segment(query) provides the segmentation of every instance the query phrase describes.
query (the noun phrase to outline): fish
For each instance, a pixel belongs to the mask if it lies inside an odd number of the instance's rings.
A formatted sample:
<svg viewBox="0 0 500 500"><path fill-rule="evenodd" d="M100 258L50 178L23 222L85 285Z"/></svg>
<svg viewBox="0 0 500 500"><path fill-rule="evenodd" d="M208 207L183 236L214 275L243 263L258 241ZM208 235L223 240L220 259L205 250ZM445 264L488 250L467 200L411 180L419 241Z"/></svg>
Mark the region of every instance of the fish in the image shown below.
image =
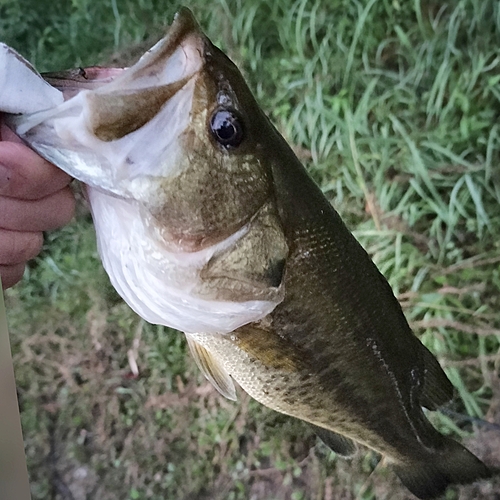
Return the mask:
<svg viewBox="0 0 500 500"><path fill-rule="evenodd" d="M333 451L348 458L362 445L381 454L405 486L420 499L436 499L448 486L489 478L493 472L464 446L435 430L422 409L435 410L453 398L453 387L433 354L415 337L389 284L260 107L235 64L206 37L189 9L181 8L165 36L135 64L125 69L89 68L43 75L47 82L61 93L46 109L9 115L8 123L24 141L38 153L86 185L102 262L114 287L134 311L148 322L169 326L184 333L191 352L201 371L223 396L236 400L235 383L263 405L306 422ZM30 78L41 79L33 68Z"/></svg>

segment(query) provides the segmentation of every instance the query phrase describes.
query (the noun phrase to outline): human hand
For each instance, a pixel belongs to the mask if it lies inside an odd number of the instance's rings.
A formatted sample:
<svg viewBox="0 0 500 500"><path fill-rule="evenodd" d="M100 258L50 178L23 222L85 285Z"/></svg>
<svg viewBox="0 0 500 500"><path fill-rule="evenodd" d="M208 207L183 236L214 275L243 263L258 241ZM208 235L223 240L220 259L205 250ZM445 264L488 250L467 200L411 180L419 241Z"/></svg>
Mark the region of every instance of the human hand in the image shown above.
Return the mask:
<svg viewBox="0 0 500 500"><path fill-rule="evenodd" d="M4 124L0 113L0 275L4 289L11 287L22 278L26 262L39 254L43 243L43 232L58 228L68 223L73 217L75 205L74 195L68 185L72 181L71 177L41 157L22 143L20 139Z"/></svg>

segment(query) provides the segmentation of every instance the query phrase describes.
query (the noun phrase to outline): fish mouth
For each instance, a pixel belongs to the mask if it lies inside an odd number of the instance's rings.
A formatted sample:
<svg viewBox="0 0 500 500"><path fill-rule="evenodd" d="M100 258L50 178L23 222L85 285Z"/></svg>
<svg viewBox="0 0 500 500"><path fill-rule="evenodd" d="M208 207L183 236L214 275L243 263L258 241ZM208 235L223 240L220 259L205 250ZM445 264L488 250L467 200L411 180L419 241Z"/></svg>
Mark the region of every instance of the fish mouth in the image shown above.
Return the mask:
<svg viewBox="0 0 500 500"><path fill-rule="evenodd" d="M95 136L102 141L118 140L140 128L152 120L169 101L199 72L203 65L204 37L192 13L184 7L176 15L167 35L141 57L137 63L130 68L124 70L108 84L89 95L89 123Z"/></svg>
<svg viewBox="0 0 500 500"><path fill-rule="evenodd" d="M136 64L132 66L135 70L134 77L141 72L144 79L144 86L148 86L147 75L167 76L166 85L170 79L174 81L183 79L182 71L189 73L190 66L194 59L188 51L184 53L185 60L183 61L180 53L172 66L175 68L166 68L164 62L173 56L176 50L183 45L184 40L191 35L202 34L198 24L189 9L182 7L175 15L173 22L164 38L160 40L143 55ZM85 89L94 90L114 81L130 68L126 67L112 67L94 66L63 71L42 73L43 78L52 86L63 92L66 101ZM118 88L125 81L130 82L134 79L128 75L115 83ZM176 76L175 65L177 70L180 74Z"/></svg>
<svg viewBox="0 0 500 500"><path fill-rule="evenodd" d="M128 68L88 68L44 75L48 82L63 93L65 103L47 110L10 119L17 133L42 155L72 176L92 187L107 191L119 197L131 197L124 184L139 176L163 176L175 173L176 158L181 154L178 138L189 125L196 77L203 68L206 38L189 9L182 7L176 15L165 37L144 54L134 65Z"/></svg>
<svg viewBox="0 0 500 500"><path fill-rule="evenodd" d="M114 81L114 85L109 85L106 90L110 91L114 89L120 90L124 87L137 90L162 85L168 85L184 80L197 72L200 68L203 57L203 42L205 37L191 11L187 7L183 7L175 14L174 19L165 36L152 47L144 53L136 63L130 67L105 67L97 66L56 72L42 73L43 78L54 87L63 92L67 100L83 90L95 90Z"/></svg>

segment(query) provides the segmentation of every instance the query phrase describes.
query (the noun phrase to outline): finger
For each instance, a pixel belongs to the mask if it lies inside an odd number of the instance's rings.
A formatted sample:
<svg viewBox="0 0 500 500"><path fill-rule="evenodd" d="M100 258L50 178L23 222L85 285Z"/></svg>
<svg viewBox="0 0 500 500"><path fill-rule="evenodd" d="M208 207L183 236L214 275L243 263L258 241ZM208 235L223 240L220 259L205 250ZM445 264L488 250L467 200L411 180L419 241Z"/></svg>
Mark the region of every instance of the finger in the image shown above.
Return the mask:
<svg viewBox="0 0 500 500"><path fill-rule="evenodd" d="M67 187L52 195L39 200L19 200L14 198L0 197L0 227L12 231L25 231L29 232L46 231L52 230L61 227L69 222L72 218L74 214L75 204L75 199L71 189Z"/></svg>
<svg viewBox="0 0 500 500"><path fill-rule="evenodd" d="M42 232L30 232L12 231L0 229L0 265L8 265L10 266L23 263L37 256L42 249L43 241L43 236Z"/></svg>
<svg viewBox="0 0 500 500"><path fill-rule="evenodd" d="M1 141L0 146L0 195L27 200L35 200L43 198L60 190L71 182L72 178L23 144L13 142Z"/></svg>
<svg viewBox="0 0 500 500"><path fill-rule="evenodd" d="M25 265L24 263L15 265L11 266L4 266L0 265L0 275L2 283L2 287L4 290L11 287L21 280L24 273Z"/></svg>

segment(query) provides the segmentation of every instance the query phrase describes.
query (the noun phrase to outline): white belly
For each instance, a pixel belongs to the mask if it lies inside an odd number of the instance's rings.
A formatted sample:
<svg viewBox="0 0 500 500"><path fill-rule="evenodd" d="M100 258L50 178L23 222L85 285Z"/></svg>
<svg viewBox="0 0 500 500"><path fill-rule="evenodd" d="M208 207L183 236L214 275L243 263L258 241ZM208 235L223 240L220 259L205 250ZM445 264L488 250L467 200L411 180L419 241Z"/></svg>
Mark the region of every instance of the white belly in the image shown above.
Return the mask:
<svg viewBox="0 0 500 500"><path fill-rule="evenodd" d="M197 252L184 252L174 253L166 251L152 235L143 218L138 203L111 196L94 188L87 188L97 236L98 249L104 266L115 289L133 310L148 322L168 326L187 333L228 333L245 324L261 319L272 311L280 301L254 300L242 302L220 301L198 296L202 285L199 272L214 254L227 248L246 232L245 227L222 242Z"/></svg>

